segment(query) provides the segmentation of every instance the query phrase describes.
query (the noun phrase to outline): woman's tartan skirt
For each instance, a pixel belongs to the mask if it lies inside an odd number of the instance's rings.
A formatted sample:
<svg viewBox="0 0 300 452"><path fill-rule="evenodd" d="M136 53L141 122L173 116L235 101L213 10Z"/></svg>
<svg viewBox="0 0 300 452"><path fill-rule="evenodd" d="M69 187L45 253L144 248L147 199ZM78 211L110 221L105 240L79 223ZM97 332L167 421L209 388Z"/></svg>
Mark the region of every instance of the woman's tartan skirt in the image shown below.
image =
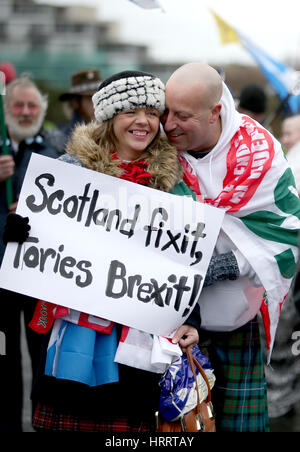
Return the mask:
<svg viewBox="0 0 300 452"><path fill-rule="evenodd" d="M229 333L209 333L211 343L208 349L210 358L216 377L216 383L212 391L214 408L216 413L216 430L226 432L264 432L269 431L269 426L266 385L258 321L255 319L239 329Z"/></svg>
<svg viewBox="0 0 300 452"><path fill-rule="evenodd" d="M209 356L216 375L216 383L212 391L214 408L216 413L216 432L264 432L269 431L266 385L258 322L254 319L243 327L230 333L209 333L211 342L208 348ZM82 416L76 416L67 409L62 410L48 404L37 404L33 418L33 426L38 431L96 431L117 432L152 432L156 429L151 422L133 422L128 419L88 419Z"/></svg>
<svg viewBox="0 0 300 452"><path fill-rule="evenodd" d="M153 417L153 423L146 421L133 421L126 418L111 417L100 419L79 415L75 415L67 409L64 410L56 408L47 404L38 403L35 409L33 417L33 427L38 432L112 432L135 433L147 433L155 431L154 414Z"/></svg>

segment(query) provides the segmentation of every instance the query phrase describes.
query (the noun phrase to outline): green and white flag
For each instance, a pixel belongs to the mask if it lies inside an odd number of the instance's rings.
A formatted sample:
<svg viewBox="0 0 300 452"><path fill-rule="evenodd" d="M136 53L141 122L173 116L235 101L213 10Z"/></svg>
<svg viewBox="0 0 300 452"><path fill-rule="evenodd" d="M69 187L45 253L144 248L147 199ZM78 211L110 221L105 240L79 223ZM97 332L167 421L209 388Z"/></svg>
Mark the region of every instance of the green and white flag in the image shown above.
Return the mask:
<svg viewBox="0 0 300 452"><path fill-rule="evenodd" d="M298 239L300 227L300 202L295 185L294 177L279 143L266 129L246 115L241 115L235 111L233 101L228 89L224 84L223 95L221 101L222 134L215 148L205 157L198 161L185 152L180 154L180 158L185 168L185 181L195 192L199 200L226 211L222 227L222 232L217 243L217 252L225 252L231 249L236 250L242 258L254 271L259 280L260 288L257 284L242 285L242 279L222 283L204 289L201 296L200 306L204 325L206 313L210 315L215 330L226 331L226 315L235 312L237 322L235 328L241 326L255 316L260 309L262 314L266 333L267 344L271 353L282 305L289 291L298 258ZM218 307L214 302L217 297L220 301ZM240 304L240 311L236 308Z"/></svg>

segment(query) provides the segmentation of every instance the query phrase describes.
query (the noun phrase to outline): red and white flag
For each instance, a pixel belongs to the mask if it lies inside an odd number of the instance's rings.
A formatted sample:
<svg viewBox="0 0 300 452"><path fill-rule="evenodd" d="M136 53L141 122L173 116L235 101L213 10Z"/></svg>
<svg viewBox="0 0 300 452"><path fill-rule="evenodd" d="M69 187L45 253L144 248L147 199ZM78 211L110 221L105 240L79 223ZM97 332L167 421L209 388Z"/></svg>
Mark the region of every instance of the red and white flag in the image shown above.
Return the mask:
<svg viewBox="0 0 300 452"><path fill-rule="evenodd" d="M293 175L285 157L280 144L266 129L246 115L240 115L235 109L231 93L224 84L221 102L222 134L215 148L200 162L185 152L180 155L180 159L185 169L184 181L193 189L199 200L226 211L219 240L219 246L229 246L220 252L235 248L253 268L260 281L261 286L243 284L243 277L228 288L228 282L219 282L217 287L211 286L204 289L200 299L202 327L211 330L225 331L238 328L253 318L260 308L263 318L270 357L282 305L289 291L298 259L298 239L300 228L300 204ZM216 291L222 291L221 303L216 308L217 298ZM234 314L237 318L233 328L229 322ZM246 306L239 305L238 300L243 301Z"/></svg>

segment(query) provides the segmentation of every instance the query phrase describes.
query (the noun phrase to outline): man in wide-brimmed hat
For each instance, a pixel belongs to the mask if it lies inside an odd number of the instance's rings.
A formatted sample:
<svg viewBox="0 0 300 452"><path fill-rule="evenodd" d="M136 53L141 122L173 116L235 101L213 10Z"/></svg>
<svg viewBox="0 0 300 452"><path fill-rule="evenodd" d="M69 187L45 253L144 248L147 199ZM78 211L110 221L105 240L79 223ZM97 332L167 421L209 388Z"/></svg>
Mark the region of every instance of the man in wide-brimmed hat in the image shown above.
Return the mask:
<svg viewBox="0 0 300 452"><path fill-rule="evenodd" d="M67 103L67 107L73 113L70 122L62 130L66 137L68 139L75 125L79 123L87 123L94 119L94 112L92 100L92 96L97 90L101 82L101 76L99 70L95 69L87 69L74 73L71 77L71 86L69 91L60 95L59 100Z"/></svg>

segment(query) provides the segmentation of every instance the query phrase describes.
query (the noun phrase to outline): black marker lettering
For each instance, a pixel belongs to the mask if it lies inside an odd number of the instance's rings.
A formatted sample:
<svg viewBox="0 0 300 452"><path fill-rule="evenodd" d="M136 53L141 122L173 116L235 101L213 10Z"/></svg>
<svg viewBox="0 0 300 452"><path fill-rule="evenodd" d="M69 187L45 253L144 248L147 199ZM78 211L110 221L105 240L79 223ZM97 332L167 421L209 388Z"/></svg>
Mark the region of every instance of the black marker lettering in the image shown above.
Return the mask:
<svg viewBox="0 0 300 452"><path fill-rule="evenodd" d="M59 272L63 278L72 279L74 275L74 272L72 271L67 272L66 269L67 268L69 267L72 268L76 265L76 260L72 257L68 256L64 258L61 261L59 268Z"/></svg>
<svg viewBox="0 0 300 452"><path fill-rule="evenodd" d="M63 212L70 218L75 218L78 208L78 200L77 196L74 195L70 197L63 203Z"/></svg>
<svg viewBox="0 0 300 452"><path fill-rule="evenodd" d="M183 255L186 251L188 246L189 240L187 236L185 235L184 234L182 241L181 247L180 250ZM188 233L190 229L190 225L186 225L185 228L185 232Z"/></svg>
<svg viewBox="0 0 300 452"><path fill-rule="evenodd" d="M199 238L205 238L206 236L206 235L203 231L205 227L205 224L203 223L197 223L197 229L190 234L194 236L194 240L191 249L190 256L193 257L194 257L196 250L197 245Z"/></svg>
<svg viewBox="0 0 300 452"><path fill-rule="evenodd" d="M26 198L26 204L31 211L34 212L41 212L47 205L48 199L47 194L44 188L40 183L41 180L44 179L48 180L47 185L49 186L53 186L55 181L55 180L54 176L48 173L44 173L46 174L42 174L35 179L35 183L40 190L41 192L43 197L42 201L40 205L35 204L35 199L36 199L34 195L31 195Z"/></svg>
<svg viewBox="0 0 300 452"><path fill-rule="evenodd" d="M117 209L115 210L110 211L107 222L106 227L106 231L110 232L111 230L114 217L116 217L116 225L115 229L118 229L122 216L121 210Z"/></svg>
<svg viewBox="0 0 300 452"><path fill-rule="evenodd" d="M124 296L126 294L127 290L127 285L125 277L126 275L126 270L125 265L120 262L116 260L115 260L111 262L109 270L108 275L106 290L105 292L106 296L113 298L120 298ZM115 281L117 281L118 279L121 283L121 290L118 292L113 292ZM117 274L117 273L119 269L120 274Z"/></svg>
<svg viewBox="0 0 300 452"><path fill-rule="evenodd" d="M25 249L25 247L24 243L37 243L39 242L38 238L30 236L29 236L26 241L22 244L18 244L16 253L13 264L14 268L18 268L20 264L20 258L23 245Z"/></svg>
<svg viewBox="0 0 300 452"><path fill-rule="evenodd" d="M91 284L93 279L92 274L87 268L89 268L92 266L91 262L87 261L79 261L76 267L81 271L86 274L86 278L85 281L82 281L82 279L80 276L76 276L76 279L75 279L77 286L82 288L86 287Z"/></svg>
<svg viewBox="0 0 300 452"><path fill-rule="evenodd" d="M128 289L127 293L130 298L134 297L133 296L133 290L136 284L138 287L141 283L141 279L142 281L141 275L135 275L133 276L129 276L128 279Z"/></svg>
<svg viewBox="0 0 300 452"><path fill-rule="evenodd" d="M99 194L99 192L98 190L94 190L94 191L91 202L85 225L86 227L90 226L92 218L93 218L94 211L96 206Z"/></svg>
<svg viewBox="0 0 300 452"><path fill-rule="evenodd" d="M174 289L177 290L176 300L175 301L174 308L177 312L179 311L182 298L183 294L185 291L189 291L191 288L188 286L186 284L188 278L184 276L181 276L178 284L174 284Z"/></svg>
<svg viewBox="0 0 300 452"><path fill-rule="evenodd" d="M45 250L42 247L40 250L40 270L43 274L45 268L45 264L48 257L55 258L56 254L55 250L50 248Z"/></svg>
<svg viewBox="0 0 300 452"><path fill-rule="evenodd" d="M85 281L79 276L75 276L75 282L78 287L86 287L93 281L92 273L86 269L92 266L91 262L87 261L79 261L76 265L76 259L70 256L66 256L62 258L60 253L64 250L64 245L59 245L59 252L57 252L51 248L44 249L33 245L26 249L26 244L31 243L38 244L39 242L38 238L34 237L29 237L24 244L19 244L16 251L13 264L14 268L18 268L23 269L23 264L29 268L38 268L41 273L44 273L47 264L48 272L52 266L52 271L67 279L72 279L74 276L74 271L67 271L68 268L73 268L76 266L77 269L83 272L86 276ZM24 252L22 256L22 248Z"/></svg>
<svg viewBox="0 0 300 452"><path fill-rule="evenodd" d="M133 234L138 218L141 208L141 206L137 204L136 206L135 204L135 209L133 219L124 219L121 224L120 227L119 232L123 234L128 236L129 239ZM129 231L125 229L125 225L126 225L128 224L131 226L130 227Z"/></svg>
<svg viewBox="0 0 300 452"><path fill-rule="evenodd" d="M163 208L159 207L160 208L155 208L152 213L152 215L150 225L145 226L144 229L144 230L148 231L147 234L145 244L146 248L150 244L151 240L152 231L156 231L159 229L158 228L153 226L156 215L159 214L161 215L163 220L165 221L168 219L168 215L167 211ZM162 228L162 222L160 222L160 228Z"/></svg>
<svg viewBox="0 0 300 452"><path fill-rule="evenodd" d="M55 208L54 209L53 204L56 199L57 198L60 202L63 198L64 196L64 192L63 190L59 190L53 193L49 196L47 205L49 213L53 215L59 214L62 208L62 205L60 204Z"/></svg>
<svg viewBox="0 0 300 452"><path fill-rule="evenodd" d="M87 196L89 191L90 185L91 185L90 183L85 185L84 193L83 195L78 197L78 198L81 202L77 218L77 222L80 222L82 219L83 211L86 203L90 201L90 197Z"/></svg>
<svg viewBox="0 0 300 452"><path fill-rule="evenodd" d="M96 225L99 225L104 226L106 222L108 215L108 209L105 209L104 208L97 210L93 215L93 220ZM98 217L101 213L102 215L102 219L99 220Z"/></svg>
<svg viewBox="0 0 300 452"><path fill-rule="evenodd" d="M172 244L178 254L180 251L178 246L176 242L180 238L181 234L182 233L179 233L174 236L171 232L172 231L167 230L167 233L170 239L161 249L163 251L170 247Z"/></svg>
<svg viewBox="0 0 300 452"><path fill-rule="evenodd" d="M150 280L153 286L153 291L150 298L153 299L154 299L155 304L162 307L164 306L163 298L162 300L161 293L167 288L167 284L165 283L160 287L159 287L157 282L155 279L151 278Z"/></svg>
<svg viewBox="0 0 300 452"><path fill-rule="evenodd" d="M173 289L172 287L168 287L167 289L166 298L165 296L165 300L164 304L169 306L170 304L171 299L173 294ZM177 277L173 274L168 277L168 281L174 284L177 280Z"/></svg>
<svg viewBox="0 0 300 452"><path fill-rule="evenodd" d="M25 250L23 257L23 260L26 266L30 268L36 268L39 264L39 252L37 248L33 246L32 246Z"/></svg>
<svg viewBox="0 0 300 452"><path fill-rule="evenodd" d="M163 233L163 229L162 229L164 225L164 223L162 222L159 223L159 228L157 234L155 242L155 247L157 248L159 247L161 238Z"/></svg>
<svg viewBox="0 0 300 452"><path fill-rule="evenodd" d="M196 256L196 260L189 265L191 266L197 264L202 260L203 254L201 251L196 251L194 255L195 258Z"/></svg>
<svg viewBox="0 0 300 452"><path fill-rule="evenodd" d="M60 253L57 253L57 256L55 264L53 270L56 274L57 273L59 268L60 260L61 257ZM60 251L58 252L62 252L64 249L64 245L60 245L58 250Z"/></svg>
<svg viewBox="0 0 300 452"><path fill-rule="evenodd" d="M195 276L194 274L194 282L191 296L189 301L188 306L183 313L182 317L184 317L188 315L190 311L190 308L193 306L200 289L201 282L203 278L202 277L200 274L196 274ZM197 301L198 302L200 297L200 295Z"/></svg>
<svg viewBox="0 0 300 452"><path fill-rule="evenodd" d="M137 294L137 298L138 300L146 303L150 301L151 299L149 295L151 294L153 286L149 283L142 283L138 288ZM146 295L146 297L143 296L144 292Z"/></svg>

